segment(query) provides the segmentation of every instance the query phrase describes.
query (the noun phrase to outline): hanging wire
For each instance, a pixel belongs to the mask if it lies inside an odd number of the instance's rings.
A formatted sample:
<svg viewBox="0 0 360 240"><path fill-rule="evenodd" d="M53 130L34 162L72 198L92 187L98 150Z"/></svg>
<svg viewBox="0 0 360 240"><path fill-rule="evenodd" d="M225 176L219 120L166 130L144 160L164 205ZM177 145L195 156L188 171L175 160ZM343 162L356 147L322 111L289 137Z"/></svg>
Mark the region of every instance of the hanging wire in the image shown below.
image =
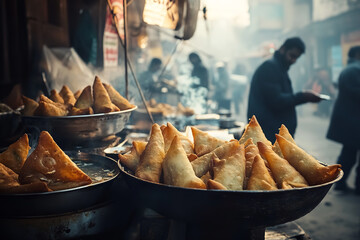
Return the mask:
<svg viewBox="0 0 360 240"><path fill-rule="evenodd" d="M145 97L143 93L140 85L136 76L135 75L131 62L126 53L125 55L125 60L126 66L128 65L131 73L138 89L142 100L148 115L150 119L153 124L155 123L152 115L150 111L149 110ZM120 33L120 27L118 23L116 13L118 13L119 9L115 7L116 8L113 8L111 3L110 0L107 0L108 5L114 21L115 22L115 26L119 37L120 43L122 46L125 52L127 52L126 46L122 40ZM124 39L126 39L126 36L124 31L125 38L124 36ZM124 14L124 20L126 16Z"/></svg>

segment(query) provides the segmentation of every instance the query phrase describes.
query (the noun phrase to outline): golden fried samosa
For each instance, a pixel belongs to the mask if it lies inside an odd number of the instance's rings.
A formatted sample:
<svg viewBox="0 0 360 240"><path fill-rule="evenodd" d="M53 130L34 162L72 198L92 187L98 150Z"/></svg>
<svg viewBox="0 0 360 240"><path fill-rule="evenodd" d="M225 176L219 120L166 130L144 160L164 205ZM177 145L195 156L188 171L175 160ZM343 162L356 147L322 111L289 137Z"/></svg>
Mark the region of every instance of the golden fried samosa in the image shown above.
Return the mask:
<svg viewBox="0 0 360 240"><path fill-rule="evenodd" d="M35 109L34 115L39 116L66 116L68 112L68 111L58 107L57 105L53 104L43 101L39 101L39 105L36 110Z"/></svg>
<svg viewBox="0 0 360 240"><path fill-rule="evenodd" d="M253 143L256 144L260 141L270 146L273 144L268 140L267 139L264 134L261 127L256 118L254 114L246 126L244 132L241 137L239 141L242 145L243 144L250 138L252 138Z"/></svg>
<svg viewBox="0 0 360 240"><path fill-rule="evenodd" d="M257 154L254 159L250 177L249 178L246 189L249 190L274 190L278 189L274 180L268 170L266 166L264 161L259 154Z"/></svg>
<svg viewBox="0 0 360 240"><path fill-rule="evenodd" d="M191 162L192 165L195 172L196 176L200 177L202 176L209 171L212 166L212 157L214 153L221 159L231 155L232 154L236 151L238 145L238 141L231 141L229 142L224 144L218 147L211 152L208 153L199 157L192 161Z"/></svg>
<svg viewBox="0 0 360 240"><path fill-rule="evenodd" d="M113 102L112 104L112 111L110 112L115 112L120 111L120 107L119 109Z"/></svg>
<svg viewBox="0 0 360 240"><path fill-rule="evenodd" d="M139 164L136 169L135 174L138 177L142 179L154 182L159 182L162 171L162 163L164 159L165 155L164 144L164 140L159 125L155 123L152 127L149 140L143 153L141 154Z"/></svg>
<svg viewBox="0 0 360 240"><path fill-rule="evenodd" d="M64 110L67 111L71 109L72 105L68 104L63 104L55 102L50 99L44 95L42 95L44 94L40 95L40 97L39 101L41 101L54 105L59 108Z"/></svg>
<svg viewBox="0 0 360 240"><path fill-rule="evenodd" d="M219 159L214 153L213 158L213 170L214 176L213 180L219 183L229 190L243 190L243 186L245 178L245 154L244 145L237 142L236 149L232 155L225 158Z"/></svg>
<svg viewBox="0 0 360 240"><path fill-rule="evenodd" d="M162 133L164 138L165 148L165 152L169 151L167 150L169 149L174 137L177 136L179 137L182 144L187 155L195 153L194 152L194 148L193 144L190 139L180 132L169 122L168 121L166 127L162 127Z"/></svg>
<svg viewBox="0 0 360 240"><path fill-rule="evenodd" d="M92 181L89 176L84 173L61 149L55 142L51 136L47 131L42 131L40 134L37 147L35 149L26 160L19 174L19 183L24 184L43 181L47 183L50 189L55 190L65 189L90 184Z"/></svg>
<svg viewBox="0 0 360 240"><path fill-rule="evenodd" d="M136 169L139 163L141 154L142 154L145 149L147 142L139 141L133 141L132 144L133 145L129 153L123 154L119 154L118 156L121 163L134 172L135 172Z"/></svg>
<svg viewBox="0 0 360 240"><path fill-rule="evenodd" d="M24 105L24 109L22 111L22 115L25 116L34 116L34 113L39 105L38 102L37 102L34 100L25 96L22 96L22 98Z"/></svg>
<svg viewBox="0 0 360 240"><path fill-rule="evenodd" d="M296 144L293 138L284 124L283 123L279 129L279 135L283 137L294 144ZM276 140L272 147L275 152L280 156L283 157L283 155L280 148L279 144L278 144L277 140Z"/></svg>
<svg viewBox="0 0 360 240"><path fill-rule="evenodd" d="M244 183L244 187L246 190L248 180L249 180L251 173L254 160L255 156L259 154L259 151L256 145L252 142L252 138L250 138L245 142L244 147L245 145L245 154L246 164L245 173L246 177Z"/></svg>
<svg viewBox="0 0 360 240"><path fill-rule="evenodd" d="M195 127L191 127L192 134L194 139L194 149L197 156L199 157L212 151L216 148L226 143L226 141L217 138L212 136L208 133L202 131Z"/></svg>
<svg viewBox="0 0 360 240"><path fill-rule="evenodd" d="M27 157L28 153L30 149L28 136L26 133L15 142L10 145L4 152L0 153L0 163L4 164L7 167L11 169L16 173L18 174L24 163Z"/></svg>
<svg viewBox="0 0 360 240"><path fill-rule="evenodd" d="M75 99L78 99L82 92L82 90L77 90L74 94Z"/></svg>
<svg viewBox="0 0 360 240"><path fill-rule="evenodd" d="M4 165L5 164L0 163L0 193L8 192L7 191L8 189L14 187L18 186L20 185L18 181L18 174L17 174L12 170Z"/></svg>
<svg viewBox="0 0 360 240"><path fill-rule="evenodd" d="M317 160L309 154L295 144L294 144L287 140L283 137L277 134L276 133L276 138L283 154L285 159L298 171L303 175L310 185L315 185L325 183L334 180L338 175L340 171L341 166L340 164L336 164L328 166L323 165Z"/></svg>
<svg viewBox="0 0 360 240"><path fill-rule="evenodd" d="M70 104L68 105L74 106L76 102L76 99L73 93L68 86L64 85L60 91L59 94L63 99L65 104Z"/></svg>
<svg viewBox="0 0 360 240"><path fill-rule="evenodd" d="M205 183L199 178L195 174L190 162L189 161L186 153L183 147L180 137L176 135L173 139L170 147L167 152L163 161L162 165L164 176L164 183L170 185L181 187L190 188L195 188L206 189Z"/></svg>
<svg viewBox="0 0 360 240"><path fill-rule="evenodd" d="M50 99L54 102L60 103L63 104L65 103L64 100L58 92L54 89L50 91Z"/></svg>
<svg viewBox="0 0 360 240"><path fill-rule="evenodd" d="M71 107L73 108L69 111L68 115L72 116L79 115L89 115L94 114L94 112L92 108L91 107L80 109L75 107Z"/></svg>
<svg viewBox="0 0 360 240"><path fill-rule="evenodd" d="M93 93L94 103L93 108L95 113L107 113L112 111L113 109L112 103L110 98L99 77L97 76L96 75L93 85Z"/></svg>
<svg viewBox="0 0 360 240"><path fill-rule="evenodd" d="M279 189L299 188L308 186L308 182L306 180L288 161L282 158L273 151L271 147L261 142L258 142L259 151L262 157L267 160L271 171Z"/></svg>
<svg viewBox="0 0 360 240"><path fill-rule="evenodd" d="M91 90L91 86L89 85L90 86L86 86L82 91L80 95L77 99L74 106L77 108L82 109L86 109L90 107L92 107L93 103L93 98Z"/></svg>
<svg viewBox="0 0 360 240"><path fill-rule="evenodd" d="M11 90L9 95L2 99L2 102L9 106L10 107L14 110L20 107L25 103L23 103L22 94L22 88L21 84L16 84Z"/></svg>
<svg viewBox="0 0 360 240"><path fill-rule="evenodd" d="M109 84L103 83L103 84L109 95L112 102L121 110L123 110L130 109L135 107L136 106L132 104L117 91L116 90L116 89Z"/></svg>

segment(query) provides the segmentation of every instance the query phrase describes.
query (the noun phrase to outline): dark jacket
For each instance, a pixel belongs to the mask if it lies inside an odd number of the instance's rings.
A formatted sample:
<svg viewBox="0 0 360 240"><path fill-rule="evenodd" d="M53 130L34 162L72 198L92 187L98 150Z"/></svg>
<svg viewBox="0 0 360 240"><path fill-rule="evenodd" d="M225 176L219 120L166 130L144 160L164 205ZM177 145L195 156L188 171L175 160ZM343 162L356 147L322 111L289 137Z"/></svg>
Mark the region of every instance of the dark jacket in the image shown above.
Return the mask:
<svg viewBox="0 0 360 240"><path fill-rule="evenodd" d="M357 62L350 63L341 73L339 77L338 86L338 96L334 105L329 128L327 134L327 138L343 144L347 146L351 146L355 147L360 148L360 61L355 61Z"/></svg>
<svg viewBox="0 0 360 240"><path fill-rule="evenodd" d="M261 64L255 72L251 84L248 105L248 119L255 115L267 138L274 143L275 139L275 134L279 132L279 129L282 123L287 127L290 133L294 136L295 130L297 126L297 118L295 108L296 105L306 103L302 93L294 94L289 76L288 75L288 68L284 63L283 57L277 50L272 59L268 60Z"/></svg>

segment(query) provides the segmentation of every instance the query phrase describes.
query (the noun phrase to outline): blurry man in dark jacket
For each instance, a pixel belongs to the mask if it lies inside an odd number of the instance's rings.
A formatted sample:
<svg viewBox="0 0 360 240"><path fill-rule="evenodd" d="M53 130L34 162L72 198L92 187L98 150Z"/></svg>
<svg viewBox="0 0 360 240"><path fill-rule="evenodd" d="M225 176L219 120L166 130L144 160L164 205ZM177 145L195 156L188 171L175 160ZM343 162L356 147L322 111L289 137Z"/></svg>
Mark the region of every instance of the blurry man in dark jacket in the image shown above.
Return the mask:
<svg viewBox="0 0 360 240"><path fill-rule="evenodd" d="M346 182L351 171L352 167L354 167L359 158L360 142L360 46L355 46L350 49L348 53L349 60L346 68L340 73L338 84L338 96L335 103L327 135L327 138L343 144L342 150L338 159L338 163L342 165L342 169L344 172L344 176L335 186L335 190L349 190ZM356 194L360 194L360 165L357 166L356 173L355 185L356 189Z"/></svg>
<svg viewBox="0 0 360 240"><path fill-rule="evenodd" d="M203 87L207 89L209 89L209 76L207 68L204 66L200 57L197 53L193 52L189 54L189 60L192 64L193 65L193 69L191 75L192 77L196 77L199 78L199 82L198 84L194 84L193 87Z"/></svg>
<svg viewBox="0 0 360 240"><path fill-rule="evenodd" d="M301 92L294 94L288 72L291 65L295 63L298 58L305 52L305 45L299 37L288 38L279 49L275 53L272 59L267 60L258 67L253 76L250 89L248 105L248 119L255 115L267 138L274 143L275 141L275 136L282 123L286 126L293 137L297 126L297 119L295 107L297 105L309 102L318 102L322 99L315 93L310 91Z"/></svg>

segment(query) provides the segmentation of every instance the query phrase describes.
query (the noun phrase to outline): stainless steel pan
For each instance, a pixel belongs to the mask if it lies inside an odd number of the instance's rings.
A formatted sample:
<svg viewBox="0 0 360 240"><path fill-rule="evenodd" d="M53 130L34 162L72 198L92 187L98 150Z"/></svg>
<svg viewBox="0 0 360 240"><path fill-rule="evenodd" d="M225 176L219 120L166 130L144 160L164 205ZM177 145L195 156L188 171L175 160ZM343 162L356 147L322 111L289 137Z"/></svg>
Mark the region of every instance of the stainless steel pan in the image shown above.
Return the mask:
<svg viewBox="0 0 360 240"><path fill-rule="evenodd" d="M39 133L44 130L49 132L57 143L61 146L67 149L74 149L74 146L88 145L89 142L94 141L100 141L110 136L120 132L128 121L131 114L137 107L134 108L116 112L86 115L55 117L33 116L22 116L22 122L27 132L33 135L32 138L37 138Z"/></svg>
<svg viewBox="0 0 360 240"><path fill-rule="evenodd" d="M78 152L66 152L69 157L86 173L92 178L93 182L92 184L69 189L50 192L21 194L0 194L0 217L7 217L32 216L40 216L62 214L85 209L93 206L106 200L109 196L109 189L119 174L119 170L116 161L110 158L103 156Z"/></svg>
<svg viewBox="0 0 360 240"><path fill-rule="evenodd" d="M241 191L207 190L185 188L177 187L154 183L140 179L131 174L118 162L122 175L135 195L135 198L141 206L153 209L162 215L178 221L182 221L195 227L191 228L196 230L195 239L205 237L227 237L238 236L239 232L245 236L245 239L264 239L264 235L265 227L272 226L295 220L305 215L314 209L322 200L333 184L341 179L343 175L342 170L335 180L324 184L302 188L287 190L265 191L251 191L247 190Z"/></svg>

